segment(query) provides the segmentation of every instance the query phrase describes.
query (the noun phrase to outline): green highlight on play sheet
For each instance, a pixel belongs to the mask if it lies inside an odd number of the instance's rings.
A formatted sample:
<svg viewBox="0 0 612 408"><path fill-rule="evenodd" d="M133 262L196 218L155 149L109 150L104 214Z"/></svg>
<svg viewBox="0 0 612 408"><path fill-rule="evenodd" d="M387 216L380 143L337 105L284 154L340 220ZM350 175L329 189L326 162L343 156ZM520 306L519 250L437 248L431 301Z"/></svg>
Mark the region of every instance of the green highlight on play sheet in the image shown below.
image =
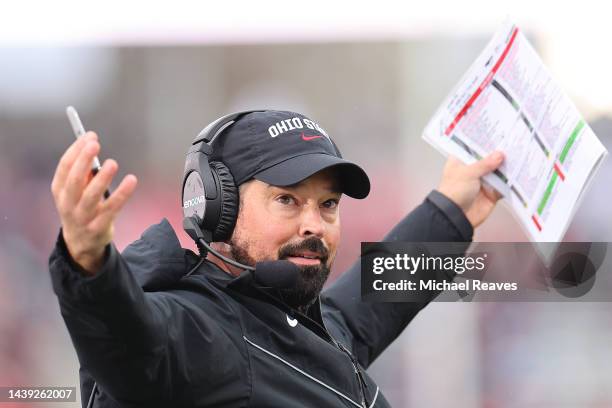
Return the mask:
<svg viewBox="0 0 612 408"><path fill-rule="evenodd" d="M584 126L586 122L582 119L581 119L576 126L572 132L561 153L559 160L562 164L563 163L569 151L576 139L578 135Z"/></svg>
<svg viewBox="0 0 612 408"><path fill-rule="evenodd" d="M558 178L558 175L555 171L546 189L543 197L538 207L538 214L541 215L544 208L549 198Z"/></svg>

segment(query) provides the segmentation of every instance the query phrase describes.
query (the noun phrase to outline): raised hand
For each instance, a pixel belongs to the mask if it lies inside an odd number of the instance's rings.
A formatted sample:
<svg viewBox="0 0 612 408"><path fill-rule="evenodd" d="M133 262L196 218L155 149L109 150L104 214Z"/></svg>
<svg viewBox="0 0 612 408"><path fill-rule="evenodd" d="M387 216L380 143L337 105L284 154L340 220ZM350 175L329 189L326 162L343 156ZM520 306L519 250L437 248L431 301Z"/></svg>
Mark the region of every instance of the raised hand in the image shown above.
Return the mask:
<svg viewBox="0 0 612 408"><path fill-rule="evenodd" d="M103 200L104 193L109 186L118 169L117 161L110 159L106 160L97 174L93 176L91 169L93 160L100 150L100 146L97 136L94 132L88 132L85 136L78 139L66 150L59 162L51 185L51 189L61 222L64 241L71 256L84 270L89 275L95 275L104 261L104 252L106 247L113 239L114 219L135 190L138 181L134 175L127 175L107 200Z"/></svg>
<svg viewBox="0 0 612 408"><path fill-rule="evenodd" d="M476 162L469 165L464 164L456 158L451 156L448 160L444 168L442 178L438 190L458 205L464 212L466 216L474 228L480 225L490 214L501 197L499 193L484 185L481 180L482 177L498 168L504 160L504 155L500 152L495 152Z"/></svg>

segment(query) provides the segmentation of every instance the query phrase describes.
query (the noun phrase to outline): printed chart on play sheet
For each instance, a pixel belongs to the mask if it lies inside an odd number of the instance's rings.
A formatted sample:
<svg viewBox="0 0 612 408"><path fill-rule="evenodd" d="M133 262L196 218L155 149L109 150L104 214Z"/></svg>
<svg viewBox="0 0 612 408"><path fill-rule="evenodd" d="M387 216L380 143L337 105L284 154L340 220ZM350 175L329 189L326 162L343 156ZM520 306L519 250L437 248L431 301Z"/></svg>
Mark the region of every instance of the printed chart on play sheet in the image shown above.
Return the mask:
<svg viewBox="0 0 612 408"><path fill-rule="evenodd" d="M467 163L473 162L495 150L502 150L507 157L501 167L494 173L485 177L486 181L500 192L532 240L536 242L557 242L561 241L584 192L607 153L604 147L568 97L553 79L537 54L519 28L507 21L495 35L427 125L422 137L444 154L452 154Z"/></svg>

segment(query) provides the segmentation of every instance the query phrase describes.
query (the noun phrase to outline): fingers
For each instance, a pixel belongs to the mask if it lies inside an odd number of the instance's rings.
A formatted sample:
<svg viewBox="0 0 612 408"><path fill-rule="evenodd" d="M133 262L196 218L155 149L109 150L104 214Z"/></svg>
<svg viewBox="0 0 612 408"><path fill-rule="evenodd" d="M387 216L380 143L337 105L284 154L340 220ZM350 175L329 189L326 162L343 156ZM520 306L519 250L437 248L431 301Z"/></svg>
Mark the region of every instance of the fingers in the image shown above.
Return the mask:
<svg viewBox="0 0 612 408"><path fill-rule="evenodd" d="M503 197L501 193L500 193L494 188L490 186L485 183L483 183L482 188L483 193L491 202L495 203L501 199Z"/></svg>
<svg viewBox="0 0 612 408"><path fill-rule="evenodd" d="M64 198L66 206L74 206L80 199L91 171L92 163L94 158L98 153L100 149L100 144L96 141L87 141L85 145L78 155L67 176L64 188Z"/></svg>
<svg viewBox="0 0 612 408"><path fill-rule="evenodd" d="M469 173L475 177L481 177L495 170L500 166L504 159L504 154L500 151L495 151L486 157L468 166Z"/></svg>
<svg viewBox="0 0 612 408"><path fill-rule="evenodd" d="M88 132L85 136L79 138L73 142L61 157L55 172L51 187L53 194L57 196L63 188L65 184L66 178L74 162L85 145L87 141L97 140L97 135L93 132Z"/></svg>
<svg viewBox="0 0 612 408"><path fill-rule="evenodd" d="M131 196L136 188L137 182L137 178L133 175L129 175L125 176L117 188L105 202L104 202L102 211L105 213L111 213L115 214L120 211Z"/></svg>
<svg viewBox="0 0 612 408"><path fill-rule="evenodd" d="M109 187L117 171L118 167L117 162L111 159L105 161L100 170L87 186L83 192L79 205L84 213L92 213L98 204L102 199L104 193Z"/></svg>

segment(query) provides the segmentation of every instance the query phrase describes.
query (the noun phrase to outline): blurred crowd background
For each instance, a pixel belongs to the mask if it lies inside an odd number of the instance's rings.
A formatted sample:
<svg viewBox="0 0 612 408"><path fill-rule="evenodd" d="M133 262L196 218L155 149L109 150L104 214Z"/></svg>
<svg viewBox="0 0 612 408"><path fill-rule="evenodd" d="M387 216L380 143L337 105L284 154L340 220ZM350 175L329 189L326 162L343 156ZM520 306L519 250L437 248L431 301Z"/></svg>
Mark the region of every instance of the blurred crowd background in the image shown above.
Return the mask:
<svg viewBox="0 0 612 408"><path fill-rule="evenodd" d="M148 226L168 217L185 247L194 248L181 228L180 186L185 153L193 137L209 122L228 112L262 107L299 111L319 122L337 142L345 157L363 165L372 180L372 192L366 200L342 200L343 238L331 281L335 280L358 256L361 241L377 241L437 185L445 159L421 139L421 132L436 108L482 49L509 10L488 11L480 16L468 7L437 13L434 5L425 6L421 16L417 5L387 12L360 10L354 21L338 7L314 2L321 12L306 11L274 1L286 11L261 11L261 23L247 11L226 17L206 17L202 27L187 8L184 31L138 19L131 30L128 17L119 20L116 30L97 21L95 11L83 18L67 3L65 23L73 17L84 22L68 24L67 35L54 23L39 28L45 13L21 27L5 13L0 30L0 385L78 386L78 362L49 282L47 260L60 228L49 187L57 161L74 138L63 109L68 105L76 106L87 129L98 131L102 145L101 159L112 157L120 163L120 174L135 173L140 185L116 222L116 244L123 249ZM427 307L370 370L391 403L398 407L612 407L612 303L571 303L434 303ZM610 149L612 134L611 60L603 38L611 31L595 11L579 18L570 11L554 14L540 7L533 14L527 1L515 17L553 73L574 100L603 143ZM571 241L612 241L612 220L609 185L612 167L605 161L564 239ZM499 205L490 219L475 232L475 241L523 241L527 239L505 206ZM169 21L180 21L176 13L168 13ZM193 11L206 15L206 7Z"/></svg>

